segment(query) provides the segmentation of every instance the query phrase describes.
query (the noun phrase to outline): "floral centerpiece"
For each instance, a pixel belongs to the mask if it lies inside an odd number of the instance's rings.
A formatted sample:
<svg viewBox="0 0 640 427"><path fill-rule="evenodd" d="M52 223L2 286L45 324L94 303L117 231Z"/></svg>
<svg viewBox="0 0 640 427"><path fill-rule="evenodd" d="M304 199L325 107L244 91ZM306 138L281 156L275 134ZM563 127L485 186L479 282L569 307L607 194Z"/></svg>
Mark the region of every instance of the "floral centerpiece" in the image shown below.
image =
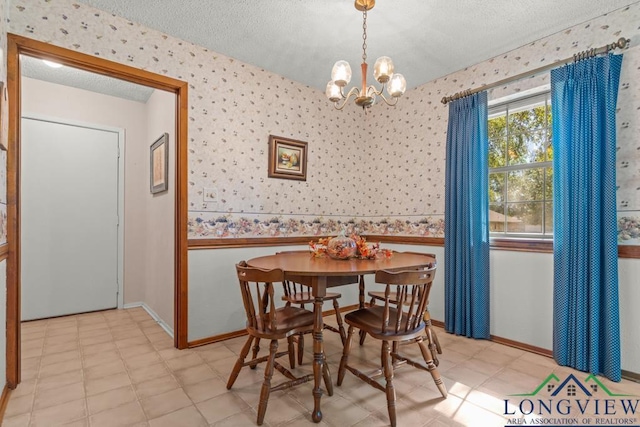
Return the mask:
<svg viewBox="0 0 640 427"><path fill-rule="evenodd" d="M321 238L316 242L313 241L309 242L310 251L314 257L321 257L327 255L332 258L337 259L349 259L351 258L364 259L391 258L393 251L386 249L381 249L379 243L367 243L364 237L353 234L349 237L346 237L343 231L339 236L332 238Z"/></svg>

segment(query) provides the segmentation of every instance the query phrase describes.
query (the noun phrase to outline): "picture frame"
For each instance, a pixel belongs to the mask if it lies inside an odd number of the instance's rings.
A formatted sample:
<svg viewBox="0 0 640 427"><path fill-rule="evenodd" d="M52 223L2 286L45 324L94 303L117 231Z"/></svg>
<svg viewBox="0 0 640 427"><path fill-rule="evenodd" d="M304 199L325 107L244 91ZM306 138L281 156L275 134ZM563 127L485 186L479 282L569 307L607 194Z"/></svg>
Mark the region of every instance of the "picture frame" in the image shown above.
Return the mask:
<svg viewBox="0 0 640 427"><path fill-rule="evenodd" d="M168 150L169 152L168 141L169 136L168 133L163 133L150 147L150 190L151 194L155 194L168 190Z"/></svg>
<svg viewBox="0 0 640 427"><path fill-rule="evenodd" d="M268 173L268 177L286 179L306 181L307 173L307 167L308 143L288 138L270 135L269 140Z"/></svg>

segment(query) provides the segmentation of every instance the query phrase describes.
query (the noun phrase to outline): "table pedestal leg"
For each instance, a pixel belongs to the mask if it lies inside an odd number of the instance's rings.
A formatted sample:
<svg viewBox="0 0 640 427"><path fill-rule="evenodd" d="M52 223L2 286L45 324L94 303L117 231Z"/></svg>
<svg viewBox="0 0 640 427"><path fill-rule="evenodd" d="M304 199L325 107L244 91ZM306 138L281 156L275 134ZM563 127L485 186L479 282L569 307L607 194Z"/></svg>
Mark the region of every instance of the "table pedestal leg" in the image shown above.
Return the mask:
<svg viewBox="0 0 640 427"><path fill-rule="evenodd" d="M323 301L322 297L316 297L314 303L314 315L313 340L313 346L314 356L313 360L314 382L313 394L314 400L314 409L312 415L313 422L319 423L322 419L322 413L320 407L320 403L323 392L321 386L323 365L324 361L323 354L323 326L322 309Z"/></svg>

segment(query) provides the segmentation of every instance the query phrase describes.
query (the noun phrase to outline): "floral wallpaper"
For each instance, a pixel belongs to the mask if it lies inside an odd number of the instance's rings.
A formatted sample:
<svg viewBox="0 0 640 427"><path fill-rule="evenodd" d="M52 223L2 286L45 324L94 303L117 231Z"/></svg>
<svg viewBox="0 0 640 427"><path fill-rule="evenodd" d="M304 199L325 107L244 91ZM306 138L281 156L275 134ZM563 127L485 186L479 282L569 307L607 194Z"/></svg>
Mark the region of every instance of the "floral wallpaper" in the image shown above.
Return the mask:
<svg viewBox="0 0 640 427"><path fill-rule="evenodd" d="M639 2L408 91L395 108L377 104L365 114L356 107L337 112L324 97L324 92L71 0L10 0L10 32L186 81L189 85L189 238L279 236L329 234L352 226L364 233L443 236L445 152L448 109L439 99L461 90L486 84L572 55L577 52L611 42L622 36L638 41L640 8ZM640 84L640 48L634 45L625 52L619 99L618 210L626 222L640 221ZM307 182L267 178L267 159L269 134L306 141L309 145ZM547 74L491 90L490 100L545 84L549 79ZM637 234L624 232L620 240L626 244L640 244ZM215 199L204 195L214 193Z"/></svg>

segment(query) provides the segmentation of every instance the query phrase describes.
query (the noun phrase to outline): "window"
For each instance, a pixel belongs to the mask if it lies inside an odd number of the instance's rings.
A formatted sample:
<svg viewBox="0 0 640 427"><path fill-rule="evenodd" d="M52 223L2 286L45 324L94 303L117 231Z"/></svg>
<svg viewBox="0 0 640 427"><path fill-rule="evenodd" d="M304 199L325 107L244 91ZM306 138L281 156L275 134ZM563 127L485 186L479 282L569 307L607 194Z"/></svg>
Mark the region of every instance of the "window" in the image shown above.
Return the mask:
<svg viewBox="0 0 640 427"><path fill-rule="evenodd" d="M488 133L489 139L489 208L490 232L492 237L552 238L553 228L552 184L553 178L551 135L551 113L550 96L548 92L495 104L489 107Z"/></svg>

